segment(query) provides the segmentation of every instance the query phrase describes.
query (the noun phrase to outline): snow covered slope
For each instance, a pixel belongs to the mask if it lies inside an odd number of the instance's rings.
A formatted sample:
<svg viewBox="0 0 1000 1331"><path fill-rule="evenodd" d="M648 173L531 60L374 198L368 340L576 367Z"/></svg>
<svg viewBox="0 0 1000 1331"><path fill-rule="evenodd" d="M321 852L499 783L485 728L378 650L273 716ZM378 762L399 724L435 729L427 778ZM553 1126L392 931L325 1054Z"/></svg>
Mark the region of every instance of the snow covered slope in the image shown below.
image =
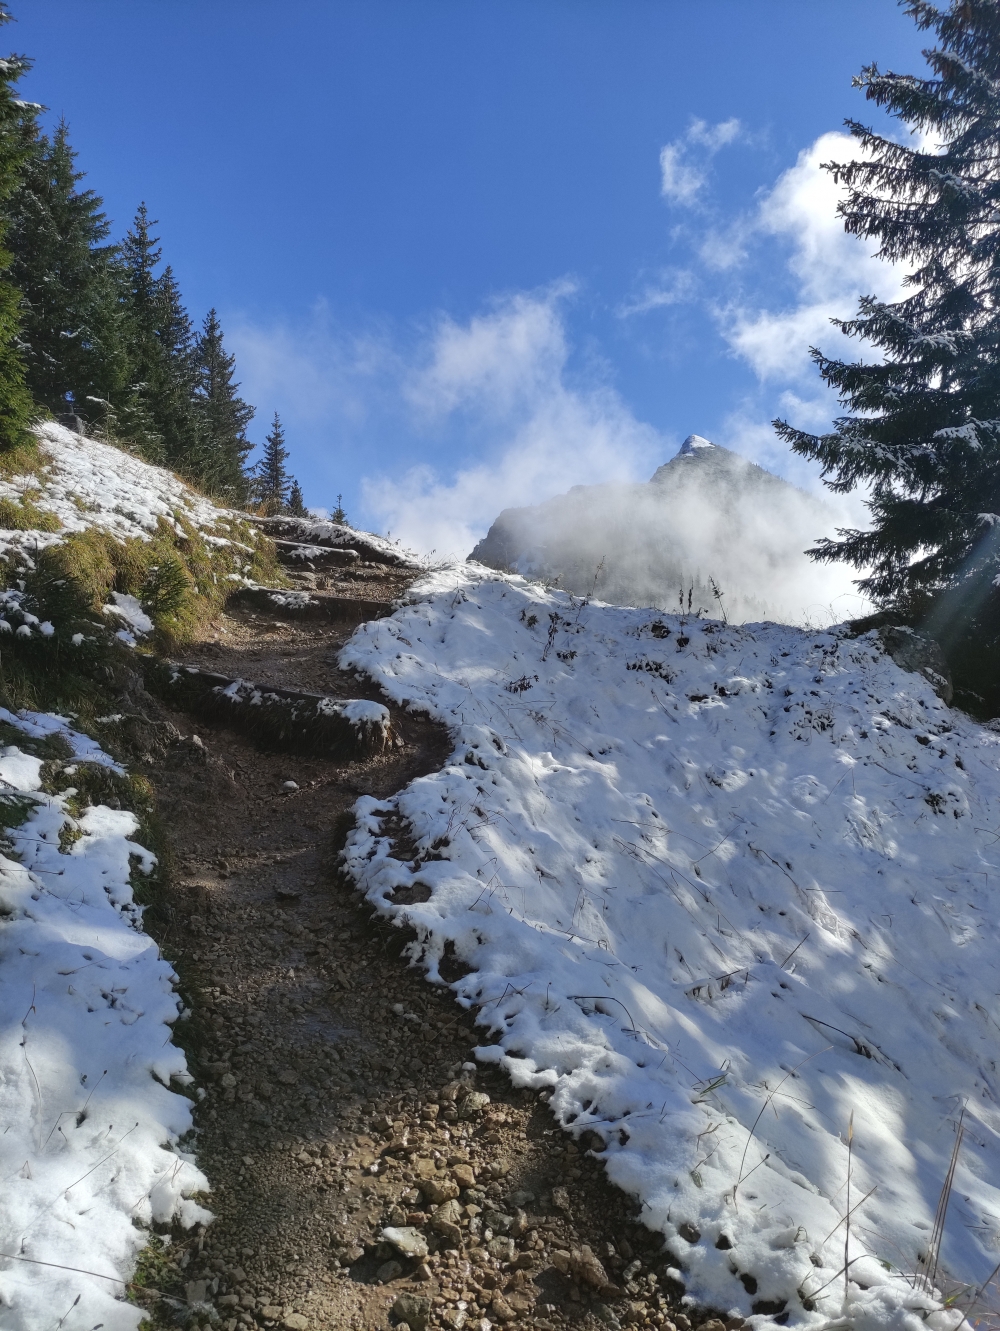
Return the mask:
<svg viewBox="0 0 1000 1331"><path fill-rule="evenodd" d="M150 536L161 518L177 529L178 514L201 532L217 533L209 539L215 543L228 543L219 533L236 519L241 519L241 542L247 538L244 516L219 507L183 483L175 475L108 444L81 436L51 422L39 426L41 464L30 473L0 479L0 498L17 503L27 498L40 512L58 521L60 531L31 530L25 531L0 530L0 558L15 550L29 554L61 540L65 534L94 527L121 538Z"/></svg>
<svg viewBox="0 0 1000 1331"><path fill-rule="evenodd" d="M934 1304L913 1276L921 1269L963 1105L966 1123L941 1258L941 1275L976 1286L1000 1258L1000 911L1000 736L945 707L919 675L901 672L873 639L762 624L737 627L592 604L475 568L455 567L428 576L393 617L363 626L344 650L341 663L369 671L393 698L447 721L456 739L453 761L387 801L362 798L346 860L374 906L418 932L413 955L446 977L493 1033L478 1055L505 1065L518 1085L554 1087L552 1106L574 1133L597 1132L611 1178L643 1200L646 1224L664 1233L691 1295L717 1308L782 1316L801 1326L918 1327ZM395 810L410 823L420 857L399 863L382 822ZM934 1331L956 1324L955 1313L930 1312ZM850 1196L849 1283L845 1297L845 1223Z"/></svg>
<svg viewBox="0 0 1000 1331"><path fill-rule="evenodd" d="M42 760L13 745L0 749L0 826L28 816L0 842L0 1249L0 1323L5 1331L42 1331L73 1309L72 1326L131 1331L140 1322L140 1309L120 1301L145 1236L135 1224L178 1219L188 1225L209 1217L189 1196L208 1185L177 1141L191 1128L190 1100L168 1088L171 1078L188 1080L183 1053L170 1043L170 1025L179 1015L173 972L142 928L129 881L130 861L148 873L154 858L132 839L138 825L133 814L96 805L74 819L69 811L75 762L115 766L92 740L71 730L58 716L0 711L0 720L36 740L59 734L69 744L75 758L62 770L68 786L61 796L40 793Z"/></svg>

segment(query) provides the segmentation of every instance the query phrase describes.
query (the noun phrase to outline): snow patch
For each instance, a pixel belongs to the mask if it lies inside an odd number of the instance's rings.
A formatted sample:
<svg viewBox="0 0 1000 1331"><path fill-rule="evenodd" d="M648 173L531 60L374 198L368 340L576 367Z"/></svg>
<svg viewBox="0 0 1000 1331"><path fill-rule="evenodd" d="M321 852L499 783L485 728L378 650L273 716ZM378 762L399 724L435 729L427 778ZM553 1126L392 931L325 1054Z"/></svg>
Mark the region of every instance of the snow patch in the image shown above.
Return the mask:
<svg viewBox="0 0 1000 1331"><path fill-rule="evenodd" d="M943 705L922 677L898 669L875 638L765 624L738 626L587 603L511 578L456 566L428 575L392 617L361 626L340 656L341 666L368 672L394 701L446 721L456 742L451 761L389 800L362 797L345 860L377 910L416 931L410 954L477 1011L495 1039L476 1052L507 1069L516 1085L552 1088L552 1108L572 1133L596 1132L611 1179L641 1200L646 1225L663 1233L693 1299L741 1314L777 1315L817 1330L844 1316L854 1328L919 1328L935 1302L918 1279L963 1105L966 1129L940 1263L949 1278L975 1286L993 1270L1000 1241L999 999L1000 736ZM415 865L396 860L384 820L401 815L421 853ZM844 1282L847 1129L853 1113L849 1287Z"/></svg>
<svg viewBox="0 0 1000 1331"><path fill-rule="evenodd" d="M0 774L8 788L0 794L0 813L13 794L32 806L25 822L7 831L0 864L0 1169L5 1194L0 1214L0 1252L20 1257L0 1259L0 1302L3 1326L11 1331L42 1331L71 1306L80 1326L103 1324L107 1331L134 1331L144 1314L120 1299L145 1239L141 1226L177 1219L188 1226L211 1218L191 1197L209 1184L178 1143L192 1127L190 1100L168 1088L172 1078L190 1084L183 1053L170 1042L170 1027L180 1014L174 973L143 929L129 879L131 866L150 873L156 858L133 839L139 824L132 813L96 805L74 820L64 797L38 794L40 761L9 746L0 757ZM79 757L122 770L58 716L0 711L0 719L37 738L60 733Z"/></svg>
<svg viewBox="0 0 1000 1331"><path fill-rule="evenodd" d="M105 616L116 616L124 619L131 629L133 634L141 637L153 632L154 626L150 617L146 614L137 598L132 595L111 591L112 603L102 607Z"/></svg>
<svg viewBox="0 0 1000 1331"><path fill-rule="evenodd" d="M48 422L36 427L42 460L37 472L0 480L0 496L17 503L27 494L37 508L58 518L62 529L56 532L0 530L0 558L16 553L29 562L37 552L62 541L66 534L96 528L120 538L148 539L161 519L179 532L178 514L205 534L207 528L221 543L228 543L216 530L243 519L243 515L219 507L190 488L169 471L145 462L120 449Z"/></svg>

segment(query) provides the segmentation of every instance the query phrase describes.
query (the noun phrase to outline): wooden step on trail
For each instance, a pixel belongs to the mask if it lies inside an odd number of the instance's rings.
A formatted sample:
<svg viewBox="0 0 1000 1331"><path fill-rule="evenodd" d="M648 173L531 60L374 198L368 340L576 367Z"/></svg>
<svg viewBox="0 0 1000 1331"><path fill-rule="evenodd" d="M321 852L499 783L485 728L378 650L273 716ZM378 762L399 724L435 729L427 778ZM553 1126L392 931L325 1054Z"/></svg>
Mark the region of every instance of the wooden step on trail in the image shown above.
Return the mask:
<svg viewBox="0 0 1000 1331"><path fill-rule="evenodd" d="M359 758L376 756L402 746L403 740L386 705L366 699L342 699L229 677L194 665L151 660L146 667L147 687L175 705L253 736L266 747L326 757Z"/></svg>
<svg viewBox="0 0 1000 1331"><path fill-rule="evenodd" d="M296 545L308 545L330 549L349 549L355 552L360 560L387 567L420 568L420 563L387 539L328 521L310 518L297 518L290 514L270 517L251 516L247 518L275 541Z"/></svg>
<svg viewBox="0 0 1000 1331"><path fill-rule="evenodd" d="M390 615L395 608L392 602L289 589L254 587L243 587L231 594L227 601L227 609L236 608L254 610L266 613L277 619L302 620L319 620L356 624Z"/></svg>
<svg viewBox="0 0 1000 1331"><path fill-rule="evenodd" d="M358 562L360 557L358 551L350 548L339 548L271 537L276 548L279 563L287 567L311 571L323 569L348 567Z"/></svg>

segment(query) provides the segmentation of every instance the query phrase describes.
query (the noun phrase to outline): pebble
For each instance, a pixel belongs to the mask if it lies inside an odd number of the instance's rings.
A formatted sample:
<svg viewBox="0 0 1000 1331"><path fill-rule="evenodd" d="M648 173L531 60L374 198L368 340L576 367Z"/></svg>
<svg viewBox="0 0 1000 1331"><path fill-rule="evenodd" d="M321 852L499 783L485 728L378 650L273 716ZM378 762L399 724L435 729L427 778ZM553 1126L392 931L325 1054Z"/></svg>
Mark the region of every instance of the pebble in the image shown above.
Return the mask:
<svg viewBox="0 0 1000 1331"><path fill-rule="evenodd" d="M285 1316L282 1322L282 1327L287 1331L309 1331L310 1324L308 1319L305 1315L293 1312Z"/></svg>
<svg viewBox="0 0 1000 1331"><path fill-rule="evenodd" d="M490 1096L484 1092L474 1092L469 1093L464 1099L460 1107L460 1117L465 1118L482 1111L490 1102Z"/></svg>
<svg viewBox="0 0 1000 1331"><path fill-rule="evenodd" d="M392 1306L392 1315L400 1322L404 1322L414 1331L426 1331L431 1311L431 1301L427 1298L407 1293L403 1293L398 1296Z"/></svg>
<svg viewBox="0 0 1000 1331"><path fill-rule="evenodd" d="M517 1314L498 1289L493 1295L490 1305L490 1311L495 1318L500 1321L513 1321L517 1316Z"/></svg>
<svg viewBox="0 0 1000 1331"><path fill-rule="evenodd" d="M402 1274L403 1268L399 1262L394 1260L390 1260L378 1268L377 1273L377 1280L384 1284L390 1283Z"/></svg>
<svg viewBox="0 0 1000 1331"><path fill-rule="evenodd" d="M434 1204L440 1204L458 1197L460 1189L458 1183L452 1178L433 1178L421 1179L420 1188L426 1198Z"/></svg>
<svg viewBox="0 0 1000 1331"><path fill-rule="evenodd" d="M381 1235L382 1239L390 1243L403 1257L421 1259L427 1256L429 1251L427 1242L423 1234L416 1227L408 1226L390 1226L383 1229Z"/></svg>
<svg viewBox="0 0 1000 1331"><path fill-rule="evenodd" d="M298 783L293 780L288 780L282 783L282 788L287 791L294 791L299 789Z"/></svg>
<svg viewBox="0 0 1000 1331"><path fill-rule="evenodd" d="M514 1261L515 1247L513 1240L508 1237L495 1237L487 1245L487 1250L492 1257L504 1262Z"/></svg>

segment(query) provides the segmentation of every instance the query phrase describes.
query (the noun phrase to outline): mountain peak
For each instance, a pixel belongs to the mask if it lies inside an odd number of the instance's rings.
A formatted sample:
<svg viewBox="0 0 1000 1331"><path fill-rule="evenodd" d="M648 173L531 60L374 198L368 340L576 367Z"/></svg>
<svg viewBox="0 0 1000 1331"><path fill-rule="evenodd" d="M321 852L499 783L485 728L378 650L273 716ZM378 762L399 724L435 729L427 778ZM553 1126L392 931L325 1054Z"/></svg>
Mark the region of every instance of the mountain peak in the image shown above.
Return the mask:
<svg viewBox="0 0 1000 1331"><path fill-rule="evenodd" d="M710 449L714 450L717 446L703 437L696 434L690 434L683 442L676 457L692 456L696 455L700 450Z"/></svg>

